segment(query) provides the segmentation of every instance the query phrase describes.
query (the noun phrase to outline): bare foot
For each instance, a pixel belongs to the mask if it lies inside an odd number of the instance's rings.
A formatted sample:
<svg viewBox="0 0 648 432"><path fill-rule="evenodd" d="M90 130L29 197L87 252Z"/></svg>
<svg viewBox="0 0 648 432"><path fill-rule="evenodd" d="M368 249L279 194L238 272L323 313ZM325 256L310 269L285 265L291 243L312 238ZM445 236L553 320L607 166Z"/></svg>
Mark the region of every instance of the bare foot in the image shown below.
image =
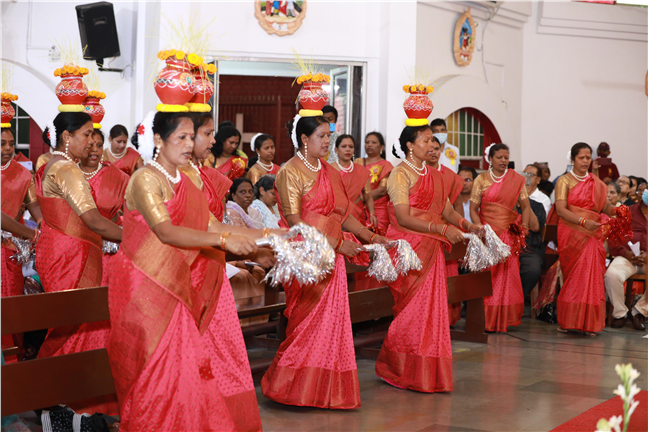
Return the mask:
<svg viewBox="0 0 648 432"><path fill-rule="evenodd" d="M566 333L569 331L561 327L559 327L558 326L557 331L562 333Z"/></svg>

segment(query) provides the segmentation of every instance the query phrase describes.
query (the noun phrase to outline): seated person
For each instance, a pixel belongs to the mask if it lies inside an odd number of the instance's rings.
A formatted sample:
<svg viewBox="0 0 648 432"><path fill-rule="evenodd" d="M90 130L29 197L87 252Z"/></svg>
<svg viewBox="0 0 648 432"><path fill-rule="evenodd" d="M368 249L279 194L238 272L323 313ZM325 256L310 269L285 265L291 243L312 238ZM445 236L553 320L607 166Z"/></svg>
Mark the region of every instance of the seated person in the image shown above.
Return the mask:
<svg viewBox="0 0 648 432"><path fill-rule="evenodd" d="M264 228L262 215L255 209L251 207L254 197L254 188L250 180L245 177L241 177L234 180L230 189L230 199L226 204L226 217L231 225L238 226L243 226L248 228L259 229Z"/></svg>
<svg viewBox="0 0 648 432"><path fill-rule="evenodd" d="M615 207L622 205L620 201L621 189L620 185L616 182L612 182L607 185L608 187L608 194L607 196L609 203Z"/></svg>
<svg viewBox="0 0 648 432"><path fill-rule="evenodd" d="M526 240L527 246L524 252L521 252L519 257L520 265L520 274L524 296L527 297L539 281L545 257L545 248L542 237L543 228L546 223L546 215L545 207L542 203L531 198L531 195L529 201L532 211L532 215L529 224L529 232ZM538 169L535 165L530 165L525 168L525 172L537 174ZM531 184L525 186L530 196L537 180L535 176ZM521 212L519 208L517 212Z"/></svg>
<svg viewBox="0 0 648 432"><path fill-rule="evenodd" d="M605 274L605 285L607 295L613 307L613 320L611 324L612 328L619 328L624 326L628 318L632 320L633 327L638 330L645 330L644 322L648 314L648 293L645 293L632 309L629 317L628 310L625 304L624 283L628 278L637 273L645 274L646 266L646 233L648 210L648 191L643 191L641 204L630 206L633 234L633 243L639 242L641 254L636 257L628 245L619 246L609 244L610 254L614 257ZM633 289L629 285L626 289Z"/></svg>
<svg viewBox="0 0 648 432"><path fill-rule="evenodd" d="M464 178L464 186L460 194L460 198L463 205L464 212L464 216L471 224L472 222L470 212L470 199L472 192L474 181L478 174L474 168L466 166L461 166L458 173L460 177Z"/></svg>
<svg viewBox="0 0 648 432"><path fill-rule="evenodd" d="M257 182L255 186L255 199L250 206L250 209L253 209L259 212L262 218L263 228L277 229L280 218L277 206L277 200L274 189L275 175L268 174L261 177Z"/></svg>

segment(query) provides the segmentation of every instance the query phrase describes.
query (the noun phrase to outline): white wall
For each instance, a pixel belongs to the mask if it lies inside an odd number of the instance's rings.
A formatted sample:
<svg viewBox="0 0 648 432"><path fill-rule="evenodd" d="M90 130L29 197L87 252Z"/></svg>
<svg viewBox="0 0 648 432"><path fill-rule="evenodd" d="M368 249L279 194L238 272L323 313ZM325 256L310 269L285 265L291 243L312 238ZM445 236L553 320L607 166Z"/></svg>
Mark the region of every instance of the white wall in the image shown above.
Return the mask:
<svg viewBox="0 0 648 432"><path fill-rule="evenodd" d="M612 150L611 156L621 172L646 177L648 173L648 100L644 92L645 78L648 67L646 32L648 17L645 9L628 7L579 3L545 3L534 4L533 10L534 16L524 30L522 109L522 158L524 163L549 161L553 176L563 173L568 162L566 158L567 151L576 142L583 141L595 148L602 141L608 142Z"/></svg>

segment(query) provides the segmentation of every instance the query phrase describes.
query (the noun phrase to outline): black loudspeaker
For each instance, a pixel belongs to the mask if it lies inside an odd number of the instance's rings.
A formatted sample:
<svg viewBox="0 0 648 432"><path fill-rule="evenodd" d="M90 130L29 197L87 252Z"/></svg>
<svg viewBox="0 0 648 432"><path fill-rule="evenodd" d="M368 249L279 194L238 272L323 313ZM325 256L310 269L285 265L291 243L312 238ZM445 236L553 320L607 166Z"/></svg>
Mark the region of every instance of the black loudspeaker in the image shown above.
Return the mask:
<svg viewBox="0 0 648 432"><path fill-rule="evenodd" d="M121 56L113 6L110 2L98 2L89 4L76 6L76 10L77 14L82 48L85 48L84 57L86 59L95 60L102 70L104 58Z"/></svg>

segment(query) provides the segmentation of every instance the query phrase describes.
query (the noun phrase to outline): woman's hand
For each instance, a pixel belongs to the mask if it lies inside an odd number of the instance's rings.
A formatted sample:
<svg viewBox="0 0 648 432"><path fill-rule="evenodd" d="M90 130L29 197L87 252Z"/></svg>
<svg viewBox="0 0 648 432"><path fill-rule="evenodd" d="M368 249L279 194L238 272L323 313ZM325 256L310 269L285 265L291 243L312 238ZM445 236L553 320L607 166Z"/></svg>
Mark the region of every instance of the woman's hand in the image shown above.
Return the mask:
<svg viewBox="0 0 648 432"><path fill-rule="evenodd" d="M589 219L584 222L584 228L590 231L596 231L600 226L600 224L592 220L589 220Z"/></svg>
<svg viewBox="0 0 648 432"><path fill-rule="evenodd" d="M273 252L269 249L265 248L259 248L256 254L252 260L257 263L262 267L266 269L273 267L276 262Z"/></svg>
<svg viewBox="0 0 648 432"><path fill-rule="evenodd" d="M284 228L280 228L278 229L272 229L270 230L270 234L278 236L282 236L288 233L288 229Z"/></svg>
<svg viewBox="0 0 648 432"><path fill-rule="evenodd" d="M461 242L465 239L462 232L457 228L453 226L448 226L445 236L450 242L451 244L455 244Z"/></svg>
<svg viewBox="0 0 648 432"><path fill-rule="evenodd" d="M377 235L373 237L373 243L376 244L386 244L393 241L393 240L383 236Z"/></svg>
<svg viewBox="0 0 648 432"><path fill-rule="evenodd" d="M480 234L484 229L484 225L480 224L473 224L471 223L468 228L468 231L475 234Z"/></svg>
<svg viewBox="0 0 648 432"><path fill-rule="evenodd" d="M227 237L226 244L226 251L231 253L235 255L239 255L243 256L251 254L257 251L257 247L254 240L246 236L234 234Z"/></svg>
<svg viewBox="0 0 648 432"><path fill-rule="evenodd" d="M378 220L376 216L375 215L371 215L369 219L372 225L372 226L377 227L378 225Z"/></svg>
<svg viewBox="0 0 648 432"><path fill-rule="evenodd" d="M355 257L358 253L362 251L361 245L354 242L344 240L340 246L337 252L338 252L348 257Z"/></svg>

